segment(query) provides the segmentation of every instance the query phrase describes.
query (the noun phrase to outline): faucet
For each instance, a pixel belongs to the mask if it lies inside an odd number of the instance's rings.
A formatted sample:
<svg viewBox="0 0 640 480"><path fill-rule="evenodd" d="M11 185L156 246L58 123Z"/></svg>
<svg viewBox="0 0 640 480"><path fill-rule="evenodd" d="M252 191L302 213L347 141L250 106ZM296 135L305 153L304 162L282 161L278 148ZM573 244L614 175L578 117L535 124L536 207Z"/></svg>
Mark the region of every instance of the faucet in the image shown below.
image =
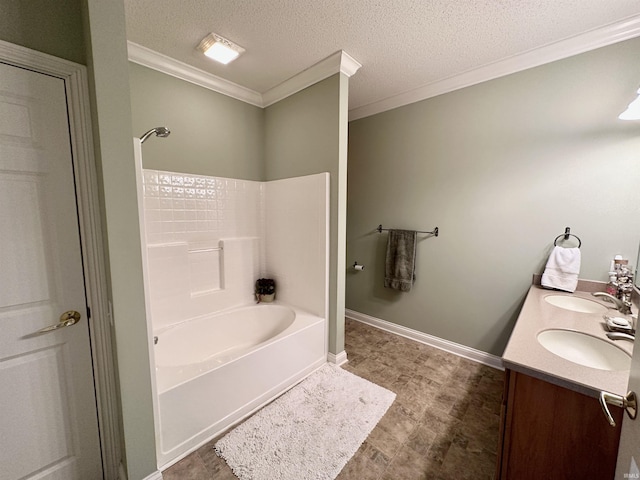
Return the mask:
<svg viewBox="0 0 640 480"><path fill-rule="evenodd" d="M622 315L631 314L631 302L627 300L621 300L605 292L595 292L591 294L595 297L603 297L604 300L614 303L615 307Z"/></svg>

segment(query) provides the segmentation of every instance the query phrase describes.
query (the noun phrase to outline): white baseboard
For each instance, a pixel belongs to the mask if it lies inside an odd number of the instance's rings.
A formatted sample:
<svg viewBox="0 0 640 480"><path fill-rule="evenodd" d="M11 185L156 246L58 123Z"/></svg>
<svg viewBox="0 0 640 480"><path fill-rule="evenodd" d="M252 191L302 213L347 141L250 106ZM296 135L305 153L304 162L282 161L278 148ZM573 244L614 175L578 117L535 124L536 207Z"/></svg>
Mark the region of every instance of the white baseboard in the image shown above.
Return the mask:
<svg viewBox="0 0 640 480"><path fill-rule="evenodd" d="M127 475L126 470L123 463L119 463L118 480L126 480L128 479ZM158 471L157 471L146 477L142 480L163 480L162 472Z"/></svg>
<svg viewBox="0 0 640 480"><path fill-rule="evenodd" d="M163 480L163 477L161 472L159 471L157 471L146 477L145 478L144 480Z"/></svg>
<svg viewBox="0 0 640 480"><path fill-rule="evenodd" d="M329 352L327 355L327 361L330 363L336 364L336 365L340 366L348 362L347 355L346 351L343 350L343 351L337 354L334 354Z"/></svg>
<svg viewBox="0 0 640 480"><path fill-rule="evenodd" d="M415 330L355 311L347 309L345 312L346 317L406 338L408 338L433 347L485 365L500 370L504 370L504 366L500 357L437 337Z"/></svg>

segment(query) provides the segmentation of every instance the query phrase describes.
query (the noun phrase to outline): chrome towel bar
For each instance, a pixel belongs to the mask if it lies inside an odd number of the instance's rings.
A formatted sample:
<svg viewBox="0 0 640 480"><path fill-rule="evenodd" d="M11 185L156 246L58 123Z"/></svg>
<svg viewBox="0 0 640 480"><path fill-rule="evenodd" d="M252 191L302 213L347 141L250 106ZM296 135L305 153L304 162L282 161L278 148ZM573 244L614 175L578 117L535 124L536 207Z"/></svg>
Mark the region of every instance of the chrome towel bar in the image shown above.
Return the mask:
<svg viewBox="0 0 640 480"><path fill-rule="evenodd" d="M439 234L439 227L434 227L436 228L432 231L415 231L418 233L430 234L436 236L436 238ZM392 230L387 228L383 228L382 224L379 224L377 228L378 233L380 233L383 231L387 231Z"/></svg>

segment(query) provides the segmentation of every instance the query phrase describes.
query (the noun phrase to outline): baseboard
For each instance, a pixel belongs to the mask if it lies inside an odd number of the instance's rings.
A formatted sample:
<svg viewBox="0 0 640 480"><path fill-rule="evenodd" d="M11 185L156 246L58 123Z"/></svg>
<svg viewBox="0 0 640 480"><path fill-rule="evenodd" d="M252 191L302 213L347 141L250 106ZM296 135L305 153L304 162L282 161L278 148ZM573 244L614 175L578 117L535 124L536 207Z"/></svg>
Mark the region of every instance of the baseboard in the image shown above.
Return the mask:
<svg viewBox="0 0 640 480"><path fill-rule="evenodd" d="M337 354L334 354L329 352L327 355L327 361L330 363L340 366L348 362L347 355L346 351L343 350L343 351Z"/></svg>
<svg viewBox="0 0 640 480"><path fill-rule="evenodd" d="M126 480L128 479L127 475L126 470L123 463L119 463L118 476L118 480ZM144 478L143 480L163 480L163 477L161 471L157 471Z"/></svg>
<svg viewBox="0 0 640 480"><path fill-rule="evenodd" d="M347 309L345 312L346 317L406 338L408 338L433 347L485 365L500 370L504 370L504 366L500 357L437 337L415 330L355 311Z"/></svg>
<svg viewBox="0 0 640 480"><path fill-rule="evenodd" d="M163 476L161 472L159 471L157 471L146 477L145 478L144 480L163 480Z"/></svg>

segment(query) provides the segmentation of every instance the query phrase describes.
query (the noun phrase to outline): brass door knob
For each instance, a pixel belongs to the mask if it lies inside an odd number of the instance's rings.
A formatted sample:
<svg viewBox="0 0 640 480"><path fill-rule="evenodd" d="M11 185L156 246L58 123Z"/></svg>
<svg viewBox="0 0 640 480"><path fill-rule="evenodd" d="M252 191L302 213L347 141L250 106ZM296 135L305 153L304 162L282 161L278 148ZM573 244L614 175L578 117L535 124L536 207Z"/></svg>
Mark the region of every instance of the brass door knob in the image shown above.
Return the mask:
<svg viewBox="0 0 640 480"><path fill-rule="evenodd" d="M44 333L56 330L62 328L74 325L81 319L81 314L76 311L72 310L63 313L60 317L60 322L56 324L45 327L37 331L36 333Z"/></svg>

